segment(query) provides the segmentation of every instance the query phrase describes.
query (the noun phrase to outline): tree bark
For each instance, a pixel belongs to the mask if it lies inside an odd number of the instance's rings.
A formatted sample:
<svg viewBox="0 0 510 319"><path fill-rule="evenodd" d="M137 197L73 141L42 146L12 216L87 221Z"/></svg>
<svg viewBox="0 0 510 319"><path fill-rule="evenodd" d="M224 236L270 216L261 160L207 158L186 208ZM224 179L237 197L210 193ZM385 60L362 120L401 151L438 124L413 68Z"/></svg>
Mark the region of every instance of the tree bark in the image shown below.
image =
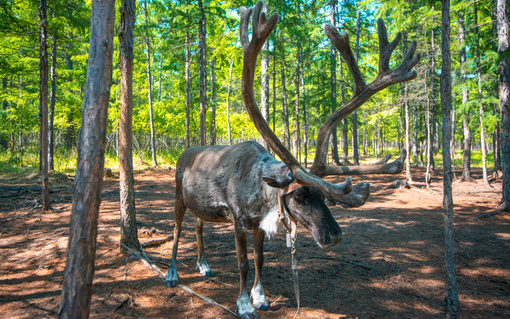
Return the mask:
<svg viewBox="0 0 510 319"><path fill-rule="evenodd" d="M305 169L308 165L307 159L308 153L308 145L309 141L308 126L308 117L306 103L306 96L305 83L304 79L305 77L304 64L302 61L300 70L301 74L301 86L303 94L302 105L303 103L303 121L304 139L303 143L304 151L304 161ZM300 49L301 51L301 46Z"/></svg>
<svg viewBox="0 0 510 319"><path fill-rule="evenodd" d="M227 92L227 102L226 106L227 116L227 123L228 135L229 145L232 145L231 127L230 124L230 96L232 80L232 71L234 59L233 58L230 60L229 75L228 85Z"/></svg>
<svg viewBox="0 0 510 319"><path fill-rule="evenodd" d="M215 93L215 88L214 84L215 78L215 71L214 73L215 64L214 57L210 62L210 85L211 89L210 96L210 113L211 118L210 121L210 125L211 145L215 145L216 143L217 136L216 131L216 116Z"/></svg>
<svg viewBox="0 0 510 319"><path fill-rule="evenodd" d="M186 149L190 149L190 59L189 36L189 29L186 25L185 36L185 60L186 58L185 65L185 87L186 93L185 91L186 107L186 135L185 140L186 138L185 145ZM185 11L188 13L188 10Z"/></svg>
<svg viewBox="0 0 510 319"><path fill-rule="evenodd" d="M333 44L331 44L330 54L331 66L330 64L331 75L330 79L331 87L331 114L336 110L337 99L336 88L336 50ZM332 158L335 165L340 165L338 150L337 125L331 130L331 146ZM336 28L336 17L335 13L336 9L336 0L331 0L330 4L331 8L330 15L330 23Z"/></svg>
<svg viewBox="0 0 510 319"><path fill-rule="evenodd" d="M483 182L485 187L489 187L489 184L487 170L487 160L485 140L485 134L483 117L483 113L484 113L482 100L483 96L482 89L481 63L480 58L480 52L479 43L480 37L478 25L478 16L477 3L474 3L475 31L476 29L476 63L477 69L478 89L479 109L480 131L481 142L482 158L482 162Z"/></svg>
<svg viewBox="0 0 510 319"><path fill-rule="evenodd" d="M136 212L132 152L132 128L133 94L132 88L133 82L133 37L135 21L136 4L136 0L122 0L120 10L119 40L120 46L120 61L121 83L120 110L119 133L119 151L120 181L120 204L121 218L120 222L121 234L120 242L131 249L139 250L140 246L137 234ZM121 244L120 248L123 253L127 253L126 249Z"/></svg>
<svg viewBox="0 0 510 319"><path fill-rule="evenodd" d="M501 143L503 174L503 179L502 200L498 210L510 212L510 57L508 56L509 44L510 40L509 33L508 1L504 0L498 0L497 6L498 34L498 54L500 58L499 66L500 94L501 120Z"/></svg>
<svg viewBox="0 0 510 319"><path fill-rule="evenodd" d="M261 66L261 102L260 106L262 114L267 123L269 120L269 75L268 71L269 61L268 42L267 40L263 47L262 53ZM262 143L266 149L270 149L268 143L263 139Z"/></svg>
<svg viewBox="0 0 510 319"><path fill-rule="evenodd" d="M408 182L411 183L413 182L411 173L410 148L410 125L409 106L409 102L408 83L406 82L402 85L404 85L404 101L405 123L405 146L406 150L408 150L406 158L406 177ZM404 55L407 51L407 31L403 31L403 35ZM404 13L405 17L408 14Z"/></svg>
<svg viewBox="0 0 510 319"><path fill-rule="evenodd" d="M110 0L92 0L90 41L82 120L79 141L77 167L73 190L73 200L66 266L64 275L61 302L58 314L59 318L88 318L91 298L97 235L98 214L101 198L107 125L107 112L112 81L112 68L113 42L115 18L115 0Z"/></svg>
<svg viewBox="0 0 510 319"><path fill-rule="evenodd" d="M493 138L494 152L494 175L496 179L499 179L499 172L502 172L501 149L501 130L500 123L497 123L495 126ZM493 20L492 24L493 38L493 49L496 53L498 50L498 33L497 6L497 0L493 0L493 5L492 16ZM498 83L497 79L493 83L493 92L494 96L498 96ZM500 108L498 102L493 102L493 108L495 113L500 115Z"/></svg>
<svg viewBox="0 0 510 319"><path fill-rule="evenodd" d="M200 15L199 28L199 53L200 92L200 136L201 146L207 146L206 129L206 120L207 104L206 71L207 66L206 53L206 21L204 9L202 0L198 1Z"/></svg>
<svg viewBox="0 0 510 319"><path fill-rule="evenodd" d="M39 26L40 32L39 36L40 50L40 110L41 114L40 121L40 146L41 154L40 158L41 164L42 186L42 210L46 211L50 209L49 185L48 162L48 68L47 45L47 32L46 21L47 13L46 0L40 0L39 5Z"/></svg>
<svg viewBox="0 0 510 319"><path fill-rule="evenodd" d="M289 118L287 100L286 80L285 73L285 60L284 57L281 61L281 71L282 93L282 114L283 118L282 119L284 131L284 142L287 149L290 149L290 135Z"/></svg>
<svg viewBox="0 0 510 319"><path fill-rule="evenodd" d="M51 51L51 60L50 75L51 85L49 105L49 111L48 118L49 116L48 129L48 135L49 133L48 142L48 166L49 170L54 170L54 119L56 98L57 80L56 72L57 50L57 44L56 33L53 29L53 35Z"/></svg>
<svg viewBox="0 0 510 319"><path fill-rule="evenodd" d="M469 126L470 122L468 111L466 111L462 114L463 128L463 133L464 137L463 142L463 168L462 172L461 181L472 181L471 172L471 131ZM465 31L464 24L464 12L460 11L458 16L459 34L459 40L461 48L460 53L460 66L461 72L462 94L462 104L467 104L469 99L468 95L468 91L466 85L466 73L465 69L466 57Z"/></svg>
<svg viewBox="0 0 510 319"><path fill-rule="evenodd" d="M451 123L452 98L451 93L451 66L450 43L450 14L449 12L450 0L442 0L442 64L440 82L441 103L443 119L442 131L443 137L443 185L444 189L443 202L443 206L445 213L445 251L446 281L446 318L458 318L460 307L458 296L455 269L455 255L453 225L453 210L451 160L450 155Z"/></svg>
<svg viewBox="0 0 510 319"><path fill-rule="evenodd" d="M152 98L152 78L151 74L150 51L150 43L149 38L148 21L147 2L148 1L144 0L143 4L144 6L145 28L146 28L145 33L146 55L147 74L148 92L149 113L150 129L151 138L150 141L151 147L152 163L153 167L158 167L156 155L155 138L155 132L153 111Z"/></svg>
<svg viewBox="0 0 510 319"><path fill-rule="evenodd" d="M300 74L301 64L300 66L301 60L299 46L298 47L296 59L296 72L295 83L296 93L295 100L296 98L295 105L295 114L296 114L294 138L295 144L295 152L297 160L301 163L301 156L300 151L301 147L300 130L300 122L299 118L300 114Z"/></svg>
<svg viewBox="0 0 510 319"><path fill-rule="evenodd" d="M356 109L352 114L352 138L353 160L353 165L359 165L359 142L358 119L358 112ZM355 55L356 61L359 61L359 49L360 27L360 4L358 0L356 2L357 11L356 26L355 50Z"/></svg>

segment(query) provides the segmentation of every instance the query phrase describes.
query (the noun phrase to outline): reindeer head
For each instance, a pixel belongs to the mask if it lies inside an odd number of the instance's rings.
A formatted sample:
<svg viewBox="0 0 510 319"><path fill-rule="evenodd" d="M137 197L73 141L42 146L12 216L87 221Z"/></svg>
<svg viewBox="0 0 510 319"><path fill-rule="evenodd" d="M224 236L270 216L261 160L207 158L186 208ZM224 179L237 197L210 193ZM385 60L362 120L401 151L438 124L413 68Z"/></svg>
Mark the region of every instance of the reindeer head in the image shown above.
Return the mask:
<svg viewBox="0 0 510 319"><path fill-rule="evenodd" d="M353 77L355 88L351 100L338 109L324 122L323 126L319 129L315 159L309 173L305 171L291 153L281 142L270 128L258 109L254 93L254 79L257 57L262 47L278 21L278 14L274 13L268 18L262 10L263 2L259 1L254 8L241 7L239 11L241 17L240 38L244 53L242 81L242 95L245 106L255 126L267 143L291 171L296 181L303 185L313 187L321 191L331 203L338 203L345 207L354 207L363 205L369 196L370 190L370 184L361 182L353 186L350 177L343 184L336 184L325 181L320 177L328 175L339 175L345 172L337 167L326 164L329 138L332 130L337 124L341 120L365 103L371 96L392 84L414 79L417 75L412 69L420 60L420 54L415 54L417 42L413 42L400 65L394 69L389 69L389 62L391 55L401 38L401 33L397 33L396 39L389 43L386 29L382 20L378 19L379 51L380 58L379 65L379 73L375 80L367 85L350 47L348 33L341 35L336 28L330 25L326 25L325 32L345 60ZM250 41L248 29L252 13L252 35ZM299 201L295 200L297 206Z"/></svg>

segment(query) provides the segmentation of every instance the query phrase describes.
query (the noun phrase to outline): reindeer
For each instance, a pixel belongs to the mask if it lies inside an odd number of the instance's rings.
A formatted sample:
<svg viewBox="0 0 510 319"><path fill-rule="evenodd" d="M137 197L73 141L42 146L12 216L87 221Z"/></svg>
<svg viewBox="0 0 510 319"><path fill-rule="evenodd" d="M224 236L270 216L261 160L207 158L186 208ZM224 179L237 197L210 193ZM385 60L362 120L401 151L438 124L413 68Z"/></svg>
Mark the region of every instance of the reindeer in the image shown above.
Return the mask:
<svg viewBox="0 0 510 319"><path fill-rule="evenodd" d="M360 106L374 94L392 84L414 79L417 73L411 70L419 61L421 55L415 54L416 42L412 44L399 67L389 69L389 59L401 37L400 32L394 41L388 42L386 29L382 20L378 21L379 46L380 50L379 76L371 83L366 84L351 50L347 33L340 35L337 29L328 24L324 31L344 58L354 79L355 87L353 98L330 116L319 130L316 156L309 172L302 168L299 163L271 130L259 111L254 96L254 77L258 53L277 23L279 15L275 13L268 18L262 11L263 4L260 0L254 8L241 7L239 11L241 17L240 36L244 54L242 81L242 96L247 110L258 131L283 162L277 161L266 149L256 142L246 142L231 146L205 146L192 148L182 153L178 160L176 170L176 194L174 239L171 264L165 281L168 287L176 287L178 280L176 260L183 216L187 208L197 217L196 230L198 256L197 267L204 276L214 276L204 257L203 236L203 221L233 223L240 278L240 290L237 302L237 311L242 318L258 318L257 310L268 310L270 305L264 293L261 278L263 262L263 247L264 237L276 233L281 226L292 224L292 232L296 231L295 224L299 223L307 229L321 248L327 249L341 242L341 231L324 200L347 207L362 206L370 195L370 184L361 182L353 186L350 177L342 184L329 183L320 178L327 175L341 175L347 172L358 173L397 173L402 171L405 154L392 163L374 164L365 169L340 167L326 165L329 136L333 127L343 118ZM247 289L247 276L249 268L247 256L247 232L250 228L253 232L255 278L251 293L252 305ZM252 14L252 37L249 42L248 30L249 21Z"/></svg>

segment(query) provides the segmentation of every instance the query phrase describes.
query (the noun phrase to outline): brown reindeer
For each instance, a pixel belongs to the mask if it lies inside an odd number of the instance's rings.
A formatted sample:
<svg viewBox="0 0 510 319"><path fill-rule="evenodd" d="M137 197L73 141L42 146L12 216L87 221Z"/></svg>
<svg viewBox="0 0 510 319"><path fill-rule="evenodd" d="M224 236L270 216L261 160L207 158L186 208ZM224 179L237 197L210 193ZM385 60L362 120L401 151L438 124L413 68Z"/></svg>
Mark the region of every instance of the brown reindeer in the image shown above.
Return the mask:
<svg viewBox="0 0 510 319"><path fill-rule="evenodd" d="M258 53L277 22L279 16L275 13L269 18L262 12L263 2L258 2L254 9L240 8L241 21L240 34L244 55L242 86L243 100L252 120L264 139L284 162L277 161L266 149L256 142L246 142L231 146L209 146L192 148L182 153L177 162L174 240L171 263L165 283L171 287L177 285L176 260L183 216L187 208L197 217L196 231L198 254L197 267L204 276L214 276L205 259L202 233L203 221L216 222L229 222L234 224L235 242L240 274L240 292L237 301L237 311L242 318L259 318L256 309L267 310L270 306L265 296L261 279L263 260L263 238L274 233L283 225L299 223L307 229L321 248L328 249L341 241L341 230L324 201L324 195L330 202L340 204L346 207L356 207L364 204L370 194L370 184L360 183L353 186L350 177L343 184L326 183L321 177L327 175L341 175L346 173L399 173L402 169L404 156L391 163L370 165L366 167L338 167L326 165L327 145L332 128L343 118L360 106L375 93L394 83L406 81L417 77L412 69L419 61L419 54L415 55L416 45L414 41L399 67L389 70L389 58L401 37L400 32L394 41L388 43L386 30L382 20L378 20L380 49L379 76L371 83L366 85L350 48L348 34L340 35L335 27L327 24L325 32L343 56L353 76L356 87L352 99L330 116L319 131L316 155L310 172L305 171L267 125L255 102L253 84ZM248 262L246 237L248 228L253 231L255 278L250 300L247 289ZM252 13L252 39L248 39L248 26Z"/></svg>

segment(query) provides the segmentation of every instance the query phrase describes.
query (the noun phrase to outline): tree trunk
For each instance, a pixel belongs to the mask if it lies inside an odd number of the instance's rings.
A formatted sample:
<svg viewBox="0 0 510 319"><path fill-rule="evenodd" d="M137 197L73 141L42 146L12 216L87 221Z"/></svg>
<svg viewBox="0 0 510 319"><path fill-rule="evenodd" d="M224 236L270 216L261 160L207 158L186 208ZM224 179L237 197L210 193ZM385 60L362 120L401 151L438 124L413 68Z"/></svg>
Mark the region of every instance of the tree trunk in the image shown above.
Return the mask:
<svg viewBox="0 0 510 319"><path fill-rule="evenodd" d="M441 103L443 118L442 132L443 136L443 184L444 190L443 201L443 205L445 213L445 261L447 278L446 279L446 318L458 318L460 308L457 290L457 286L455 270L455 256L453 226L453 210L452 187L451 165L450 150L451 128L451 112L452 108L451 83L450 27L449 0L442 0L442 63L440 83L441 99Z"/></svg>
<svg viewBox="0 0 510 319"><path fill-rule="evenodd" d="M358 120L358 112L356 109L352 114L352 139L353 159L354 165L359 165L359 143ZM355 50L355 55L356 61L359 61L359 49L360 27L360 5L358 0L356 2L357 10L356 27Z"/></svg>
<svg viewBox="0 0 510 319"><path fill-rule="evenodd" d="M336 110L337 99L336 94L336 50L333 44L331 42L330 54L331 66L330 64L331 75L330 79L331 87L331 114ZM335 124L335 126L331 132L331 149L333 162L337 165L340 165L338 150L337 128ZM331 0L330 7L331 5L330 18L330 24L336 27L336 18L335 11L336 5L336 0Z"/></svg>
<svg viewBox="0 0 510 319"><path fill-rule="evenodd" d="M267 123L269 120L269 75L268 71L269 59L268 45L268 41L266 41L263 47L262 53L261 66L261 102L260 106L262 114ZM269 149L269 146L265 140L263 140L262 143L266 149Z"/></svg>
<svg viewBox="0 0 510 319"><path fill-rule="evenodd" d="M289 119L287 101L286 81L285 74L285 60L284 57L281 61L281 71L282 93L282 114L283 118L282 119L284 131L284 143L287 149L290 149L290 136ZM281 42L283 43L283 38Z"/></svg>
<svg viewBox="0 0 510 319"><path fill-rule="evenodd" d="M204 9L202 0L198 1L200 15L199 28L199 55L200 85L200 136L201 146L207 146L206 131L206 119L207 105L206 70L207 65L206 58L206 21Z"/></svg>
<svg viewBox="0 0 510 319"><path fill-rule="evenodd" d="M410 125L409 106L409 102L408 83L406 82L403 84L404 88L404 101L405 123L405 147L407 151L406 160L406 177L408 182L411 183L413 182L411 172L410 153ZM408 51L407 45L407 31L403 31L403 36L404 54ZM404 13L405 17L408 14Z"/></svg>
<svg viewBox="0 0 510 319"><path fill-rule="evenodd" d="M40 146L41 154L40 158L41 164L42 186L42 210L46 211L50 209L48 161L48 68L47 45L47 34L46 19L47 13L46 0L40 0L39 5L39 12L40 16L39 25L40 32L39 36L40 44L40 110L41 114L40 121Z"/></svg>
<svg viewBox="0 0 510 319"><path fill-rule="evenodd" d="M471 172L471 131L469 126L470 122L469 114L465 111L462 115L463 125L463 133L464 137L463 142L463 167L461 179L463 181L472 181ZM465 83L466 81L466 73L465 69L466 57L465 31L464 24L464 12L460 11L458 16L459 34L459 40L461 48L460 53L460 66L461 72L462 94L462 104L467 104L469 99L467 87Z"/></svg>
<svg viewBox="0 0 510 319"><path fill-rule="evenodd" d="M419 146L418 141L418 128L417 121L418 123L417 107L417 103L415 100L412 104L412 115L413 121L412 130L413 128L412 137L412 149L413 163L417 163L418 161ZM415 90L417 86L413 85L413 89Z"/></svg>
<svg viewBox="0 0 510 319"><path fill-rule="evenodd" d="M295 100L296 98L295 105L295 111L296 117L294 137L295 145L295 149L296 159L301 163L301 157L300 152L301 146L300 133L301 135L300 128L300 122L299 118L300 110L300 74L301 64L300 66L301 60L299 46L298 47L296 59L296 72L295 83L296 93Z"/></svg>
<svg viewBox="0 0 510 319"><path fill-rule="evenodd" d="M186 103L185 101L186 107L186 135L185 140L186 138L185 145L186 149L190 149L190 59L189 36L189 29L190 28L186 27L185 34L185 60L186 58L185 65L185 91L186 89L185 95ZM188 10L185 11L188 13Z"/></svg>
<svg viewBox="0 0 510 319"><path fill-rule="evenodd" d="M115 0L110 0L92 0L90 40L89 53L82 118L79 142L77 166L73 190L73 202L67 254L67 259L63 282L61 302L58 314L59 318L88 318L91 298L97 235L97 228L103 176L105 145L107 126L107 111L112 81L112 64L115 15Z"/></svg>
<svg viewBox="0 0 510 319"><path fill-rule="evenodd" d="M426 185L427 189L430 189L431 177L431 166L432 168L431 162L432 154L431 131L430 115L431 103L431 99L429 94L426 94L426 136L427 134L426 143L426 150L427 160L425 180ZM427 73L425 73L425 89L427 93L429 91L427 87L428 85Z"/></svg>
<svg viewBox="0 0 510 319"><path fill-rule="evenodd" d="M509 33L508 2L505 0L498 0L497 8L498 32L498 53L500 58L499 67L500 93L501 121L501 145L503 169L503 178L502 201L498 210L510 211L510 58L508 54L510 38Z"/></svg>
<svg viewBox="0 0 510 319"><path fill-rule="evenodd" d="M478 25L478 16L477 3L474 3L474 16L475 20L476 40L476 62L477 70L478 86L479 110L480 130L481 144L482 156L482 160L483 182L485 187L489 187L489 184L487 170L487 157L486 152L485 137L483 115L484 111L482 101L483 95L482 90L482 86L481 65L480 56L479 41L480 37Z"/></svg>
<svg viewBox="0 0 510 319"><path fill-rule="evenodd" d="M300 68L301 76L301 84L303 95L303 100L302 98L303 104L303 121L304 139L303 143L304 149L304 161L305 169L308 165L307 161L308 151L308 146L309 140L308 142L309 137L308 130L308 117L306 103L306 96L305 83L304 79L305 77L304 64L305 63L301 62L301 70Z"/></svg>
<svg viewBox="0 0 510 319"><path fill-rule="evenodd" d="M159 69L159 77L158 94L158 102L162 101L161 100L162 86L162 79L163 61L163 55L161 52L160 57L160 61L159 59L160 64Z"/></svg>
<svg viewBox="0 0 510 319"><path fill-rule="evenodd" d="M453 179L456 179L455 164L455 127L456 113L454 105L452 105L451 120L452 124L451 129L450 150L452 163L452 167ZM455 103L456 99L456 93L454 93L453 103Z"/></svg>
<svg viewBox="0 0 510 319"><path fill-rule="evenodd" d="M217 137L216 132L216 115L215 94L215 88L214 84L215 78L215 74L214 70L215 64L214 57L210 62L210 84L211 88L210 97L210 110L211 114L210 125L211 145L215 145Z"/></svg>
<svg viewBox="0 0 510 319"><path fill-rule="evenodd" d="M156 157L155 136L155 131L153 115L152 94L152 79L151 74L150 51L150 47L148 25L148 21L147 2L148 1L144 0L143 4L144 6L145 28L146 28L145 33L146 55L147 74L148 92L149 114L151 139L150 140L151 148L152 162L153 168L158 166Z"/></svg>
<svg viewBox="0 0 510 319"><path fill-rule="evenodd" d="M57 84L56 82L57 78L56 74L57 46L56 32L54 30L53 34L53 38L51 50L51 63L50 74L51 84L49 112L48 117L49 115L48 131L49 135L48 140L49 145L48 150L48 164L49 170L54 170L54 116L55 112L56 92Z"/></svg>
<svg viewBox="0 0 510 319"><path fill-rule="evenodd" d="M495 126L493 138L494 160L494 175L496 179L499 179L499 172L502 172L501 151L501 130L500 123L497 123ZM497 0L493 0L493 8L492 15L493 23L492 21L493 41L493 49L496 53L498 50L498 30L497 23L498 25L497 14ZM493 92L494 96L498 96L498 84L497 77L493 83ZM493 107L495 114L499 114L501 111L498 102L494 102Z"/></svg>
<svg viewBox="0 0 510 319"><path fill-rule="evenodd" d="M230 62L229 72L229 76L227 92L227 103L226 107L227 115L227 123L228 135L229 145L232 145L231 129L230 122L230 96L232 80L232 70L234 61L233 57Z"/></svg>
<svg viewBox="0 0 510 319"><path fill-rule="evenodd" d="M136 0L123 0L120 9L120 24L119 29L120 57L121 89L120 104L119 139L119 149L120 183L120 204L121 218L120 222L121 234L120 242L126 246L136 250L140 249L137 233L134 181L133 170L132 147L132 128L133 94L132 88L133 82L133 37L135 21ZM121 244L120 248L123 253L128 253Z"/></svg>
<svg viewBox="0 0 510 319"><path fill-rule="evenodd" d="M276 41L276 37L274 41L273 39L273 63L272 76L273 80L272 85L272 93L273 101L272 106L273 110L272 127L274 133L276 130L276 73Z"/></svg>
<svg viewBox="0 0 510 319"><path fill-rule="evenodd" d="M342 165L348 165L348 125L347 118L342 119ZM340 69L339 67L340 80L341 100L342 106L345 102L345 84L343 78L343 65L341 57L340 56L339 60Z"/></svg>

